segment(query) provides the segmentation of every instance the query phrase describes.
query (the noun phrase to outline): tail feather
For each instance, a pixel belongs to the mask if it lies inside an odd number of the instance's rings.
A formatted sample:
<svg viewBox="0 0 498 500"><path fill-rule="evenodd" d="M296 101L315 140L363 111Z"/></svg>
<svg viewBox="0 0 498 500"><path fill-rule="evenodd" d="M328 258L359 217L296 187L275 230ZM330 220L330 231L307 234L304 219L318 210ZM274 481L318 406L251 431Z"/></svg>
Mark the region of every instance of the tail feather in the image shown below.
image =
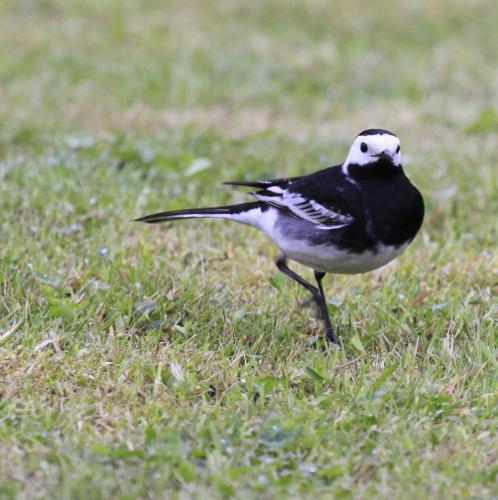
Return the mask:
<svg viewBox="0 0 498 500"><path fill-rule="evenodd" d="M140 218L135 219L135 221L153 224L176 219L207 218L234 218L238 215L256 208L260 208L264 204L260 202L249 202L240 204L217 207L201 208L187 209L161 212L144 216Z"/></svg>
<svg viewBox="0 0 498 500"><path fill-rule="evenodd" d="M271 185L272 181L254 181L250 182L236 181L227 181L222 183L224 184L222 185L237 186L248 187L261 188L268 187L266 186Z"/></svg>
<svg viewBox="0 0 498 500"><path fill-rule="evenodd" d="M285 184L296 178L293 177L289 178L282 178L270 180L254 181L231 181L223 182L223 185L235 186L250 187L262 189L267 188L271 186Z"/></svg>

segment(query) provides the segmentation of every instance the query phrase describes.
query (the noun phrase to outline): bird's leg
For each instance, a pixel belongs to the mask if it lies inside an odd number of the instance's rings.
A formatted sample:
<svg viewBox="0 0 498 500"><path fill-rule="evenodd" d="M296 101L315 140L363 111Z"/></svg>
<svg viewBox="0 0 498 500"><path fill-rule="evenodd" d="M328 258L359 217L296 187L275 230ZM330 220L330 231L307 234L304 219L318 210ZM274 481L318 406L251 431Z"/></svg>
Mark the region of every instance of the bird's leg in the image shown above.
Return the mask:
<svg viewBox="0 0 498 500"><path fill-rule="evenodd" d="M336 337L330 318L329 314L326 300L322 284L322 280L325 275L324 272L315 271L314 274L317 282L320 300L319 305L326 328L326 332L325 336L328 341L336 345L340 345Z"/></svg>
<svg viewBox="0 0 498 500"><path fill-rule="evenodd" d="M283 254L277 259L276 264L278 269L289 277L297 282L306 288L312 294L313 298L317 304L320 304L320 294L319 289L314 286L310 283L305 280L287 266L286 258Z"/></svg>

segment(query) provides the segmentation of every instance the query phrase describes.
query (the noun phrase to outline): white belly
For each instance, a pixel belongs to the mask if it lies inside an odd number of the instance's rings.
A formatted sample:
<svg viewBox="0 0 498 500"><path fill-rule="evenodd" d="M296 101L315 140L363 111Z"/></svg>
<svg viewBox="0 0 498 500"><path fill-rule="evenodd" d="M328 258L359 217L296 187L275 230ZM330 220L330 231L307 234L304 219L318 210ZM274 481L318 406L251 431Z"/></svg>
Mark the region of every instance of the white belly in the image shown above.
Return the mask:
<svg viewBox="0 0 498 500"><path fill-rule="evenodd" d="M284 230L276 225L278 214L277 210L271 209L263 212L258 208L230 218L241 222L256 227L268 235L279 247L286 256L317 271L340 274L352 274L368 272L386 264L401 254L408 244L393 246L378 244L374 251L366 251L360 254L346 251L330 245L311 245L305 239L287 238Z"/></svg>
<svg viewBox="0 0 498 500"><path fill-rule="evenodd" d="M290 258L315 270L323 272L341 274L354 274L367 272L378 268L386 264L401 254L408 244L397 247L379 244L376 248L376 251L366 251L360 254L338 249L328 245L312 246L307 244L302 241L294 241L288 246L285 241L281 241L279 245L283 252Z"/></svg>

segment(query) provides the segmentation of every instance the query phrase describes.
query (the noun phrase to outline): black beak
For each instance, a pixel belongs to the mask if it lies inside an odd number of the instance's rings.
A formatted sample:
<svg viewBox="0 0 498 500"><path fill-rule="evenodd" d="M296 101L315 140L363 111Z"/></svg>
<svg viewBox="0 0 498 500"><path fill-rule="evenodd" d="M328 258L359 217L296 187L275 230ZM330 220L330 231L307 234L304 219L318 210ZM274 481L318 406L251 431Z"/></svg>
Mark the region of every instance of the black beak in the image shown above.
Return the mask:
<svg viewBox="0 0 498 500"><path fill-rule="evenodd" d="M387 149L377 155L377 159L378 158L381 160L386 160L392 162L393 162L395 156L393 152Z"/></svg>

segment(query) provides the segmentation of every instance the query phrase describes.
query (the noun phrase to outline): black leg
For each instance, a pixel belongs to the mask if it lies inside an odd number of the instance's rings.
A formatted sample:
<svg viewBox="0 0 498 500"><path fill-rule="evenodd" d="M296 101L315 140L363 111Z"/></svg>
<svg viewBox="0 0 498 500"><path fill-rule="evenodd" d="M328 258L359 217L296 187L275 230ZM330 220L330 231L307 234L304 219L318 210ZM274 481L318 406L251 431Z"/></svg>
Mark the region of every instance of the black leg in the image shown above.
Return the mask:
<svg viewBox="0 0 498 500"><path fill-rule="evenodd" d="M285 256L281 255L276 262L278 269L289 277L297 282L303 286L309 291L310 291L317 303L320 301L320 294L319 289L314 286L310 283L305 280L293 271L289 269L287 265Z"/></svg>
<svg viewBox="0 0 498 500"><path fill-rule="evenodd" d="M326 328L326 332L325 336L328 341L337 345L340 345L335 335L334 329L333 329L329 314L325 296L322 284L322 280L326 273L316 271L314 272L318 287L320 300L319 305Z"/></svg>

